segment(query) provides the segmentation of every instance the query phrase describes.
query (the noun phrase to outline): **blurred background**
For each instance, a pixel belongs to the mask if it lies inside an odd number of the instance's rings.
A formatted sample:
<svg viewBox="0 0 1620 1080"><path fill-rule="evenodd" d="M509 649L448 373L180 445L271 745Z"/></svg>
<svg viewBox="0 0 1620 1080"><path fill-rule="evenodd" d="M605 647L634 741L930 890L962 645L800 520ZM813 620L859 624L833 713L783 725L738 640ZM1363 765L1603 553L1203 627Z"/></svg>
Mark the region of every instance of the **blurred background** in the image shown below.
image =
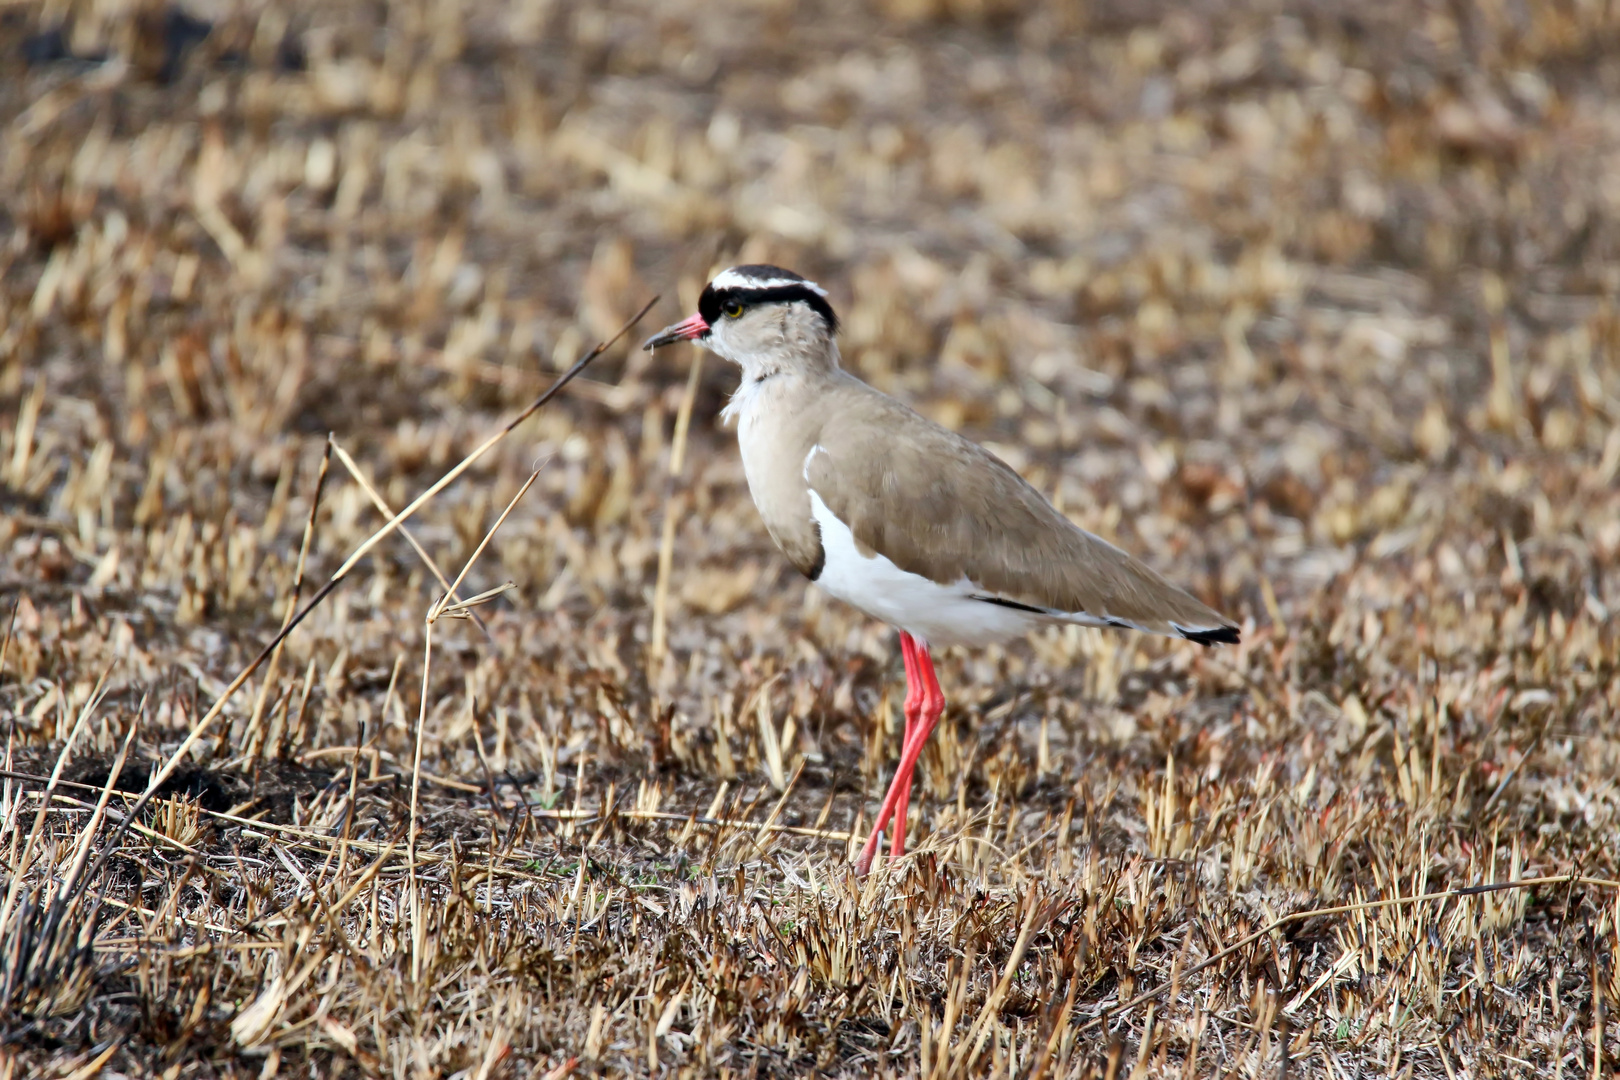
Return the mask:
<svg viewBox="0 0 1620 1080"><path fill-rule="evenodd" d="M540 481L470 581L518 583L502 622L510 649L604 676L645 720L655 700L679 703L676 726L700 744L736 673L809 665L793 710L865 723L894 657L886 632L807 591L764 538L719 412L735 375L714 357L700 367L683 476L666 476L690 353L641 354L632 342L688 310L711 270L739 261L777 261L826 284L842 314L848 368L999 452L1078 521L1137 552L1238 619L1312 640L1326 711L1404 666L1403 648L1470 674L1538 620L1577 622L1613 656L1620 547L1620 67L1615 16L1592 3L882 3L199 3L12 3L1 10L0 428L6 592L30 598L13 671L83 700L93 676L63 644L83 632L126 658L125 687L190 664L217 679L278 620L327 431L399 507L656 292L651 318L425 512L415 531L453 572L535 462ZM359 724L342 673L374 699L399 647L413 650L431 580L399 540L289 647L329 671L328 741ZM1007 699L1006 680L1064 685L1100 708L1120 705L1119 681L1173 682L1190 651L1136 638L1052 631L1049 654L991 651L968 694ZM322 511L312 573L324 573L382 520L346 477ZM669 647L650 654L661 528L674 540L663 614Z"/></svg>
<svg viewBox="0 0 1620 1080"><path fill-rule="evenodd" d="M127 711L152 686L162 707L141 739L166 747L279 624L329 431L394 508L405 504L655 294L663 298L640 326L414 520L413 533L452 575L533 467L541 476L470 577L469 591L513 580L516 591L485 610L490 636L458 623L428 691L425 759L445 776L483 779L482 759L578 802L574 785L659 776L683 812L707 805L717 777L769 779L773 752L744 714L761 698L805 784L784 818L852 823L898 753L898 666L890 634L810 591L772 549L748 498L732 435L716 419L736 374L713 356L696 369L685 461L670 469L694 353L635 351L639 338L687 313L713 270L740 261L778 262L822 283L842 316L844 364L880 388L991 447L1068 513L1245 623L1245 647L1222 652L1077 628L946 660L953 714L924 763L916 836L1003 791L1049 817L1082 790L1130 798L1173 754L1207 779L1274 768L1313 807L1369 783L1397 802L1421 799L1402 756L1417 724L1439 784L1530 837L1536 858L1615 849L1620 563L1620 8L1587 0L1074 0L731 0L380 0L368 3L0 1L0 589L18 612L0 694L24 744L54 747L113 657L111 706ZM397 537L289 642L269 706L303 688L296 714L237 702L201 757L315 760L369 728L387 762L407 762L420 699L421 620L437 587ZM311 578L319 581L383 519L335 459L315 533ZM1291 838L1219 873L1332 892ZM1350 843L1433 853L1432 838L1392 821ZM1129 820L1109 843L1139 844Z"/></svg>
<svg viewBox="0 0 1620 1080"><path fill-rule="evenodd" d="M1608 6L1584 3L1015 3L1008 0L751 3L102 3L7 4L1 11L0 387L9 590L26 581L138 594L148 626L272 623L327 431L362 461L398 507L656 292L665 297L632 339L686 312L711 270L738 261L777 261L825 284L844 318L844 362L864 378L991 446L1078 521L1134 550L1234 615L1269 623L1268 605L1304 615L1361 566L1377 612L1422 610L1412 585L1456 601L1520 581L1535 611L1600 619L1620 601L1619 360L1620 61ZM482 576L516 580L528 609L575 611L645 642L668 488L662 473L690 359L678 351L647 358L625 342L426 516L419 528L455 566L535 461L548 462ZM713 357L700 372L670 586L669 632L689 650L722 636L741 654L787 629L881 657L892 647L801 593L748 506L734 447L714 420L735 376ZM316 559L346 552L378 519L351 487L317 538ZM386 630L390 579L424 580L408 549L395 545L369 598Z"/></svg>
<svg viewBox="0 0 1620 1080"><path fill-rule="evenodd" d="M70 524L81 555L104 551L122 522L251 523L267 540L277 480L329 430L354 441L385 480L435 470L655 292L667 296L643 330L687 307L713 267L749 259L782 262L833 290L853 371L995 448L1086 524L1150 552L1226 606L1259 614L1262 575L1282 598L1330 581L1360 557L1428 557L1458 584L1503 570L1502 538L1537 540L1536 561L1585 560L1585 585L1546 596L1566 612L1618 599L1603 572L1620 545L1615 504L1615 291L1620 287L1616 27L1590 3L1036 3L906 0L883 3L432 3L12 3L3 9L3 396L31 427L32 450L6 425L10 508ZM622 474L660 445L688 360L618 349L590 373L596 382L503 449L514 462L562 452L540 482L589 533L622 528L641 486ZM712 358L703 375L693 466L735 495L735 456L712 422L732 375ZM748 524L726 546L763 554ZM648 571L645 556L619 560L633 581Z"/></svg>

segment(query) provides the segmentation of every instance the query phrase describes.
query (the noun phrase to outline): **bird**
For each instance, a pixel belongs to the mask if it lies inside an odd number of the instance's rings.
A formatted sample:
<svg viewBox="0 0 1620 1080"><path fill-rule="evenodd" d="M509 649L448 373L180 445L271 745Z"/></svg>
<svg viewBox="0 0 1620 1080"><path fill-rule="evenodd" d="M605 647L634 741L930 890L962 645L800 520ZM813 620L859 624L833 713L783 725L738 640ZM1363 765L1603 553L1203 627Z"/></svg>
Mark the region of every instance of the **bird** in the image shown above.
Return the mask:
<svg viewBox="0 0 1620 1080"><path fill-rule="evenodd" d="M901 757L854 871L866 875L892 819L891 859L903 856L912 773L946 705L930 652L933 648L1000 643L1044 626L1071 624L1174 636L1206 646L1240 642L1239 626L1119 547L1077 526L1004 461L973 441L920 415L842 368L837 340L840 323L825 289L793 271L754 263L725 269L706 284L693 315L651 336L642 345L648 352L683 341L693 343L741 368L741 381L720 415L734 422L747 484L767 533L790 563L822 591L897 629L907 687Z"/></svg>

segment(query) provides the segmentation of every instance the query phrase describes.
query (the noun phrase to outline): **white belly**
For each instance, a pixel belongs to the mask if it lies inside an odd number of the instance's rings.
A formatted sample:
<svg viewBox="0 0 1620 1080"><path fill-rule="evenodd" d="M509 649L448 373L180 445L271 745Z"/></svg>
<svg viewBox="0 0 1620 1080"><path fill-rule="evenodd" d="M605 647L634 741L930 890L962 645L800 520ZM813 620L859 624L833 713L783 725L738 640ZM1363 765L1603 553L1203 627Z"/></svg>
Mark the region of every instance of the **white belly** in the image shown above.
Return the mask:
<svg viewBox="0 0 1620 1080"><path fill-rule="evenodd" d="M816 582L824 591L868 614L934 645L985 645L1020 636L1051 618L971 597L978 591L966 578L952 585L942 585L903 570L881 554L862 555L849 528L832 513L818 494L812 489L809 494L824 553L823 569Z"/></svg>

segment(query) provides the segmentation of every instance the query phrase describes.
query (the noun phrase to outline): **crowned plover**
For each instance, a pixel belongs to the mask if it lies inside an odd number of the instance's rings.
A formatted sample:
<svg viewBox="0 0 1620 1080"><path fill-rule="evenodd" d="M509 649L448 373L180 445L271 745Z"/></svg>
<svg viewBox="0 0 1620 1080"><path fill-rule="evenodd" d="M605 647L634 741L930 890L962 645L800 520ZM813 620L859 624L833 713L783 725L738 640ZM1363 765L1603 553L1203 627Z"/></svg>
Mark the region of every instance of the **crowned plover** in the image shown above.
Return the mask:
<svg viewBox="0 0 1620 1080"><path fill-rule="evenodd" d="M892 817L892 855L903 855L910 786L918 757L943 711L944 699L934 672L929 645L985 645L1055 623L1120 628L1181 637L1204 645L1239 642L1238 626L1114 545L1076 526L1003 461L976 444L915 412L842 370L836 338L839 322L824 289L792 272L769 265L744 265L725 270L704 287L697 313L646 340L648 350L687 339L741 367L742 381L722 415L737 420L739 446L751 494L771 538L798 570L831 595L898 629L907 682L902 757L855 870L865 874Z"/></svg>

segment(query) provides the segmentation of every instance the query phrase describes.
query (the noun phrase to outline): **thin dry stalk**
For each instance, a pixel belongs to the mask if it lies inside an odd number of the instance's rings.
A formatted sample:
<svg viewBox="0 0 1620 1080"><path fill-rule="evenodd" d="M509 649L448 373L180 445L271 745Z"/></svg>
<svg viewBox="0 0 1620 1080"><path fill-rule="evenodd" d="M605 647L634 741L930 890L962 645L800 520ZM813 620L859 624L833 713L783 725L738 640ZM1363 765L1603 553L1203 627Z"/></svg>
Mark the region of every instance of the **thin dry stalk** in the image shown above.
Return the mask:
<svg viewBox="0 0 1620 1080"><path fill-rule="evenodd" d="M22 856L11 868L12 877L8 886L4 904L0 906L0 927L8 926L23 880L32 863L36 845L44 826L52 797L68 758L82 733L94 709L99 705L111 669L110 665L103 673L95 688L82 707L66 741L60 751L25 844Z"/></svg>
<svg viewBox="0 0 1620 1080"><path fill-rule="evenodd" d="M329 443L352 478L384 516L391 519L395 513L366 477L359 466L341 445L329 439ZM433 558L421 545L410 530L401 524L399 531L450 598L460 600L453 588ZM492 644L493 638L483 620L473 613L471 618Z"/></svg>
<svg viewBox="0 0 1620 1080"><path fill-rule="evenodd" d="M467 560L457 578L430 611L428 617L430 622L454 612L470 614L474 606L494 598L512 588L510 583L488 590L466 601L450 602L459 586L517 504L538 478L541 472L537 468L527 479L510 501Z"/></svg>
<svg viewBox="0 0 1620 1080"><path fill-rule="evenodd" d="M454 582L448 585L444 595L430 607L424 621L423 672L419 713L414 739L407 850L408 854L412 945L412 981L419 984L425 928L421 905L421 889L417 874L417 843L419 827L418 807L422 772L421 765L422 747L431 679L433 627L438 618L470 616L473 605L492 599L507 590L507 585L480 594L470 600L449 605L456 591L514 508L541 473L536 469L518 490L466 561Z"/></svg>
<svg viewBox="0 0 1620 1080"><path fill-rule="evenodd" d="M304 583L308 560L329 468L330 458L335 445L333 437L329 434L324 445L313 493L298 552L293 580L286 598L281 628L282 635L286 632L298 608ZM277 641L271 651L264 677L245 732L243 760L252 760L258 756L260 727L268 695L278 672L283 641Z"/></svg>
<svg viewBox="0 0 1620 1080"><path fill-rule="evenodd" d="M419 805L422 745L431 685L431 673L433 622L431 615L424 623L423 671L420 698L419 714L414 734L410 800L407 836L407 856L409 880L408 900L410 913L411 945L411 978L413 984L420 984L423 929L419 883L417 877L417 842L419 827Z"/></svg>
<svg viewBox="0 0 1620 1080"><path fill-rule="evenodd" d="M683 470L691 418L702 368L703 350L694 347L686 385L676 416L667 471L663 518L658 553L657 573L654 591L652 629L649 650L649 671L656 672L662 663L666 650L666 632L669 580L672 569L675 531L678 520L683 516L684 507L676 484Z"/></svg>
<svg viewBox="0 0 1620 1080"><path fill-rule="evenodd" d="M112 793L121 774L138 729L141 711L137 710L102 789L89 822L81 834L79 844L74 853L70 869L63 879L60 887L61 895L72 897L88 856L93 839L98 831ZM46 800L42 799L41 804L43 810Z"/></svg>

